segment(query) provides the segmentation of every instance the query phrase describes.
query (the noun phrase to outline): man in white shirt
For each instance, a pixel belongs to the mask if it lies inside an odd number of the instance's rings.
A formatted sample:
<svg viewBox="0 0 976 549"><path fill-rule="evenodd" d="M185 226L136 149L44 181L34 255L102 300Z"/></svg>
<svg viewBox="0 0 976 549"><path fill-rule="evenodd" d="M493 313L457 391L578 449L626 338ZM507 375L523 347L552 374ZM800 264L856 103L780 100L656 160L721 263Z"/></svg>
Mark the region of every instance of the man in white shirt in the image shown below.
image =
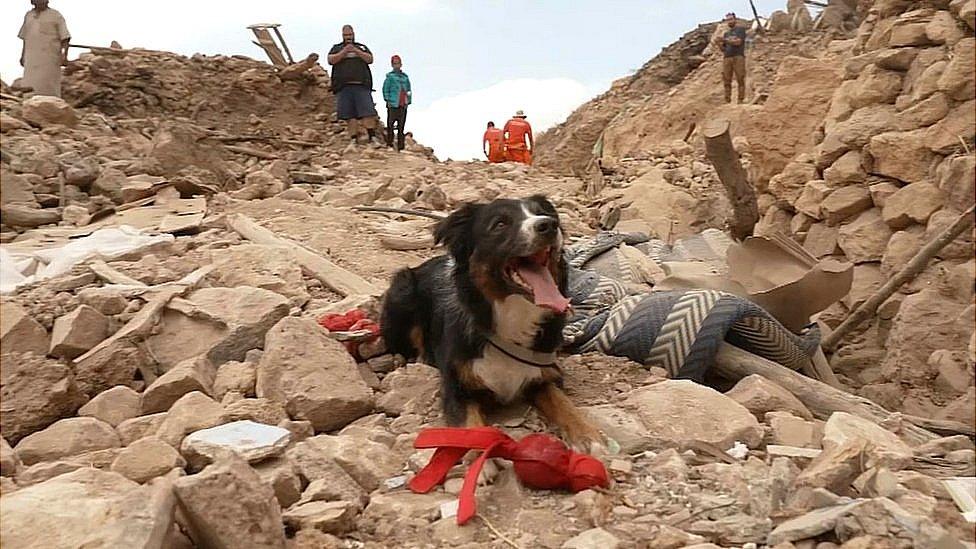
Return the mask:
<svg viewBox="0 0 976 549"><path fill-rule="evenodd" d="M61 97L61 66L66 63L70 36L64 19L58 11L48 8L48 0L30 0L34 8L26 14L18 36L23 42L20 64L24 67L23 86L32 88L35 95L47 95Z"/></svg>

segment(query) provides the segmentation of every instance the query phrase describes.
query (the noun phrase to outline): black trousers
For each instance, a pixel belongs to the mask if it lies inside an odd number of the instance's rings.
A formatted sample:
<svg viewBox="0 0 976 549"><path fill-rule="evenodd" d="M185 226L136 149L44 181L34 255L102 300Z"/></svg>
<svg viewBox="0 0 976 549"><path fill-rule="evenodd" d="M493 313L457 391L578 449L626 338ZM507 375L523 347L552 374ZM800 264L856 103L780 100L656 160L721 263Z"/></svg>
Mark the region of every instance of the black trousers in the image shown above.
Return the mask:
<svg viewBox="0 0 976 549"><path fill-rule="evenodd" d="M388 146L393 147L393 142L394 126L396 126L397 135L396 148L397 151L404 149L405 143L404 129L407 112L407 106L392 108L388 106L387 111L386 138L386 142Z"/></svg>

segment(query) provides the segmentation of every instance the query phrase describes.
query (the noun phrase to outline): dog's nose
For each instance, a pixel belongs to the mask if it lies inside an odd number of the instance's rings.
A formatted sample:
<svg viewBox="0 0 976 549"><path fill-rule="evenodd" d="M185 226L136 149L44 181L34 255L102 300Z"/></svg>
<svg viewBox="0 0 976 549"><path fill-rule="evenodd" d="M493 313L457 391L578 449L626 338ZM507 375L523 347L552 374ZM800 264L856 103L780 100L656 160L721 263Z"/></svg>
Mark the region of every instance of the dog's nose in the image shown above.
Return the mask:
<svg viewBox="0 0 976 549"><path fill-rule="evenodd" d="M535 225L535 231L540 235L547 235L555 232L557 227L557 223L553 218L549 218L538 219Z"/></svg>

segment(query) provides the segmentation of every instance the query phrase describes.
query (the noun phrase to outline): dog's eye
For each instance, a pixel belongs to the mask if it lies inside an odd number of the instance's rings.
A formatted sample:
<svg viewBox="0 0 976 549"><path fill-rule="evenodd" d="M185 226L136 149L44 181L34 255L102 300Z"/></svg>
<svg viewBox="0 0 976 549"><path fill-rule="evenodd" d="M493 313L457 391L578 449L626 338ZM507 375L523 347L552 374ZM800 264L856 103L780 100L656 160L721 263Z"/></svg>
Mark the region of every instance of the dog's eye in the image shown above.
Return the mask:
<svg viewBox="0 0 976 549"><path fill-rule="evenodd" d="M495 231L503 229L508 225L508 220L505 218L498 218L493 221L491 227L491 231Z"/></svg>

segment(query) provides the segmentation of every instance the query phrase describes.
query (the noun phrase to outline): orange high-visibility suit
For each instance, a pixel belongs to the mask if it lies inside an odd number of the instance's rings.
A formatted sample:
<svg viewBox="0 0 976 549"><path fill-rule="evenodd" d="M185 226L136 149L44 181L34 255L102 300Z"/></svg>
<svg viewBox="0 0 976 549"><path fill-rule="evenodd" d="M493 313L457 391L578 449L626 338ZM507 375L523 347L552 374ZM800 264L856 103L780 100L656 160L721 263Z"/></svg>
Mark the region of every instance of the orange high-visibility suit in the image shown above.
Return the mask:
<svg viewBox="0 0 976 549"><path fill-rule="evenodd" d="M506 156L509 161L520 162L526 164L532 164L531 149L534 146L531 126L524 118L512 118L505 124L504 129L506 152Z"/></svg>
<svg viewBox="0 0 976 549"><path fill-rule="evenodd" d="M494 127L486 129L483 138L483 148L487 143L487 153L488 161L492 163L500 163L505 161L504 135L502 130Z"/></svg>

